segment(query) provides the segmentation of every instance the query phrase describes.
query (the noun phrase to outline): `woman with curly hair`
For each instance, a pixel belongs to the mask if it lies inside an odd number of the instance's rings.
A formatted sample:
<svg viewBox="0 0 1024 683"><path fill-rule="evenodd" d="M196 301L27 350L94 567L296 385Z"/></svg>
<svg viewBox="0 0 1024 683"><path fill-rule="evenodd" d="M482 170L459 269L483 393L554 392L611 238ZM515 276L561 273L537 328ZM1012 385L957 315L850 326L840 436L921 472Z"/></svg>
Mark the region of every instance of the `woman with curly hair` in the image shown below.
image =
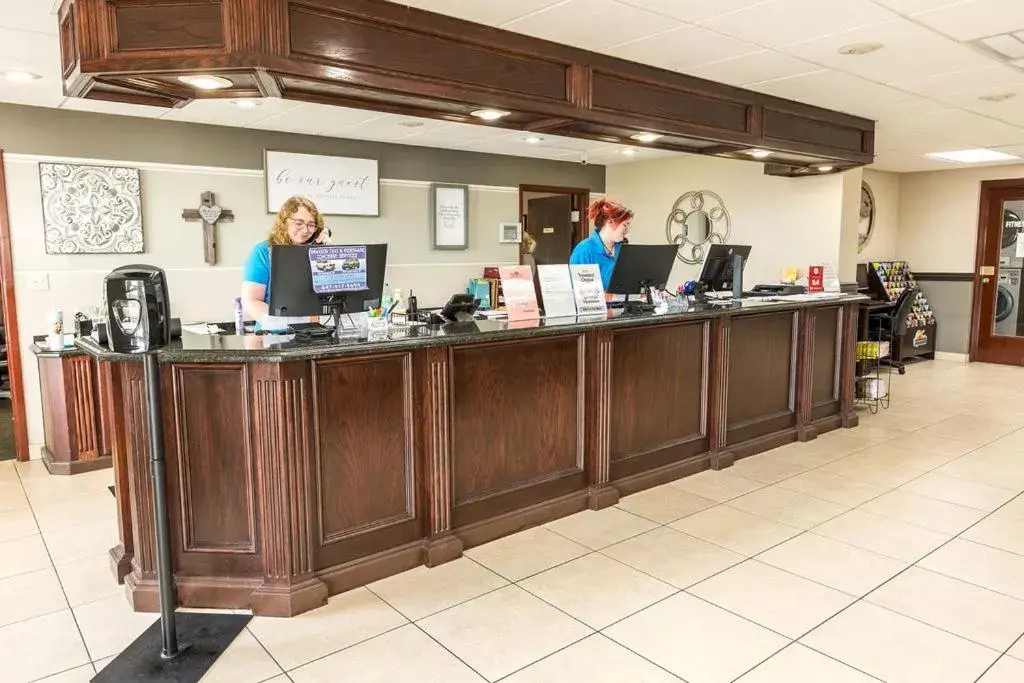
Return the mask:
<svg viewBox="0 0 1024 683"><path fill-rule="evenodd" d="M588 216L595 228L590 237L578 243L571 254L570 264L584 265L591 264L598 264L605 289L609 286L613 270L623 242L627 239L630 231L633 212L619 203L602 197L591 204L588 211Z"/></svg>
<svg viewBox="0 0 1024 683"><path fill-rule="evenodd" d="M311 201L303 197L292 197L282 205L267 238L254 246L244 264L241 297L245 311L254 318L262 329L284 329L289 321L269 318L270 284L270 245L283 245L325 244L329 235L323 216Z"/></svg>

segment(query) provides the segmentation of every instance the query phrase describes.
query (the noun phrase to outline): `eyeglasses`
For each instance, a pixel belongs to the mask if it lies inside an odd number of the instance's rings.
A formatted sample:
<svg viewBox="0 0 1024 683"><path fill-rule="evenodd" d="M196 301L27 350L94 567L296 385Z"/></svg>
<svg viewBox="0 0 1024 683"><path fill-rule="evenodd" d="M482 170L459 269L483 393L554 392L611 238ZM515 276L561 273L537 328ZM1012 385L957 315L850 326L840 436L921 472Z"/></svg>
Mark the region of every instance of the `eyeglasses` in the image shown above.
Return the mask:
<svg viewBox="0 0 1024 683"><path fill-rule="evenodd" d="M298 219L290 219L293 226L299 229L314 230L317 228L317 223L314 221L309 221L309 222Z"/></svg>

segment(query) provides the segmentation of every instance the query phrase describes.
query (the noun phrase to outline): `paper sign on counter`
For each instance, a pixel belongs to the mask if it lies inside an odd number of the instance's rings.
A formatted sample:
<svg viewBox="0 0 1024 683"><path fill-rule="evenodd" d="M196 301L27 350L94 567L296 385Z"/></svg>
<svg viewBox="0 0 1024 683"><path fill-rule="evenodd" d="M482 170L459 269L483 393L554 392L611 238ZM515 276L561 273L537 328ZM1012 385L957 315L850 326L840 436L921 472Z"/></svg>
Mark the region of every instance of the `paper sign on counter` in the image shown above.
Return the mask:
<svg viewBox="0 0 1024 683"><path fill-rule="evenodd" d="M532 269L528 266L506 266L499 269L505 303L509 321L532 320L539 318L539 313L534 285Z"/></svg>
<svg viewBox="0 0 1024 683"><path fill-rule="evenodd" d="M545 318L566 317L574 317L577 313L570 272L568 264L558 265L538 265L538 274Z"/></svg>
<svg viewBox="0 0 1024 683"><path fill-rule="evenodd" d="M604 288L599 269L597 265L590 264L586 265L569 265L578 315L582 316L593 315L605 315L607 311Z"/></svg>

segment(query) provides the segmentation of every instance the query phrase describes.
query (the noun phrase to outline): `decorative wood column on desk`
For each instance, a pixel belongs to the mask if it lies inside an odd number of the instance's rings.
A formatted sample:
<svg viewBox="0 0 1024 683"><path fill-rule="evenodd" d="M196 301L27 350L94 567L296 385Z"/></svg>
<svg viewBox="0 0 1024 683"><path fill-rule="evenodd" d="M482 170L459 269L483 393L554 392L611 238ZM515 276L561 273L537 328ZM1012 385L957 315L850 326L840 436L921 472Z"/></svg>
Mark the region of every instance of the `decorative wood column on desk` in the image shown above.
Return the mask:
<svg viewBox="0 0 1024 683"><path fill-rule="evenodd" d="M33 345L37 358L43 412L44 442L42 449L42 459L50 474L68 475L112 467L109 432L101 408L96 361L76 349L56 352L43 351Z"/></svg>

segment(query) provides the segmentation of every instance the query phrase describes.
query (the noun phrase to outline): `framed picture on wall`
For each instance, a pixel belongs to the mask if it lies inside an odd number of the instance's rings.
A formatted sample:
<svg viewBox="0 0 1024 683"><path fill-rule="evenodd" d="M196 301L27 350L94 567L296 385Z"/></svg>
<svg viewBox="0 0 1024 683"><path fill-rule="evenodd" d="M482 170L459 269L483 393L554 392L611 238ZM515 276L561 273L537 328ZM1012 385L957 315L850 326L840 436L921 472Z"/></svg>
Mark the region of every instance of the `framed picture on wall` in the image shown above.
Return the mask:
<svg viewBox="0 0 1024 683"><path fill-rule="evenodd" d="M430 186L431 243L434 250L464 250L468 248L468 185L444 184L435 183Z"/></svg>
<svg viewBox="0 0 1024 683"><path fill-rule="evenodd" d="M309 154L302 154L265 150L265 176L267 213L276 213L291 196L302 196L311 200L323 215L368 216L378 217L380 213L379 196L379 165L378 160Z"/></svg>
<svg viewBox="0 0 1024 683"><path fill-rule="evenodd" d="M140 171L134 168L54 163L42 162L39 167L46 254L135 254L144 252Z"/></svg>

